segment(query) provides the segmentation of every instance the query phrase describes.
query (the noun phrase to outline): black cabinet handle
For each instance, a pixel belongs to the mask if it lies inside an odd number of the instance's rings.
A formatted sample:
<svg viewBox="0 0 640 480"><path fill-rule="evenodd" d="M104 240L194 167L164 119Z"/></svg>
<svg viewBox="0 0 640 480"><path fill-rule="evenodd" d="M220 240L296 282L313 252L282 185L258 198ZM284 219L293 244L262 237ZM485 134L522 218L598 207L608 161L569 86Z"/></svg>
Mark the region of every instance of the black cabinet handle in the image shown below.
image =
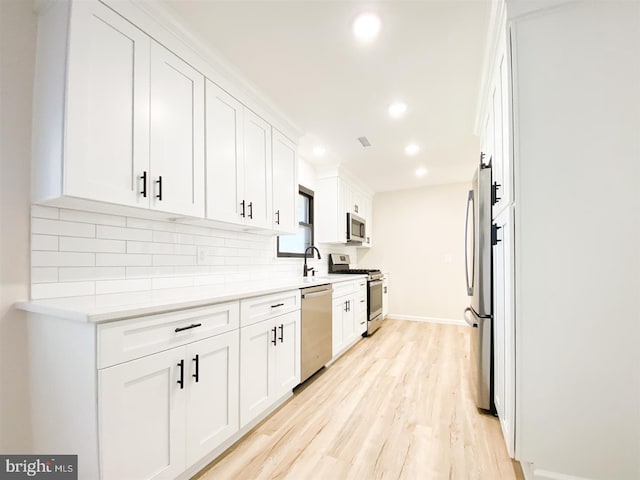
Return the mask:
<svg viewBox="0 0 640 480"><path fill-rule="evenodd" d="M253 219L253 205L250 201L248 205L249 211L248 217L251 219Z"/></svg>
<svg viewBox="0 0 640 480"><path fill-rule="evenodd" d="M360 303L365 303L366 300L360 300Z"/></svg>
<svg viewBox="0 0 640 480"><path fill-rule="evenodd" d="M387 291L388 287L386 285L384 288L384 292L385 294L388 293L388 289Z"/></svg>
<svg viewBox="0 0 640 480"><path fill-rule="evenodd" d="M143 175L139 178L142 180L142 191L140 192L144 199L145 198L147 197L147 171L143 171Z"/></svg>
<svg viewBox="0 0 640 480"><path fill-rule="evenodd" d="M274 326L271 330L273 334L272 344L277 345L277 328Z"/></svg>
<svg viewBox="0 0 640 480"><path fill-rule="evenodd" d="M356 204L354 204L354 209L355 213L359 213L358 210L358 205Z"/></svg>
<svg viewBox="0 0 640 480"><path fill-rule="evenodd" d="M491 190L491 200L492 206L496 204L502 198L497 196L497 190L501 188L501 184L496 183L498 182L493 182L493 184Z"/></svg>
<svg viewBox="0 0 640 480"><path fill-rule="evenodd" d="M282 324L279 326L280 330L280 334L279 339L282 344L283 342L284 325Z"/></svg>
<svg viewBox="0 0 640 480"><path fill-rule="evenodd" d="M245 202L244 199L241 203L242 211L240 215L244 218L245 216Z"/></svg>
<svg viewBox="0 0 640 480"><path fill-rule="evenodd" d="M179 327L175 329L175 333L195 328L202 326L202 323L197 323L199 324L192 324L188 326L184 327Z"/></svg>
<svg viewBox="0 0 640 480"><path fill-rule="evenodd" d="M158 200L162 201L162 176L159 176L157 181L156 182L157 186L158 184L158 193L156 194L156 198L158 198Z"/></svg>
<svg viewBox="0 0 640 480"><path fill-rule="evenodd" d="M496 244L500 242L503 240L497 238L498 232L498 230L502 228L496 224L492 224L491 233L491 242L492 246L498 245Z"/></svg>
<svg viewBox="0 0 640 480"><path fill-rule="evenodd" d="M344 303L344 311L347 312L348 310L348 303L346 300Z"/></svg>
<svg viewBox="0 0 640 480"><path fill-rule="evenodd" d="M199 354L196 354L193 360L195 363L195 372L192 376L197 384L199 381Z"/></svg>
<svg viewBox="0 0 640 480"><path fill-rule="evenodd" d="M279 304L271 305L271 308L275 308L286 305L283 303L277 303Z"/></svg>
<svg viewBox="0 0 640 480"><path fill-rule="evenodd" d="M276 222L274 222L278 225L280 225L280 210L277 210L276 213Z"/></svg>
<svg viewBox="0 0 640 480"><path fill-rule="evenodd" d="M181 360L177 365L179 368L180 366L180 379L176 382L180 385L180 389L184 389L184 360Z"/></svg>

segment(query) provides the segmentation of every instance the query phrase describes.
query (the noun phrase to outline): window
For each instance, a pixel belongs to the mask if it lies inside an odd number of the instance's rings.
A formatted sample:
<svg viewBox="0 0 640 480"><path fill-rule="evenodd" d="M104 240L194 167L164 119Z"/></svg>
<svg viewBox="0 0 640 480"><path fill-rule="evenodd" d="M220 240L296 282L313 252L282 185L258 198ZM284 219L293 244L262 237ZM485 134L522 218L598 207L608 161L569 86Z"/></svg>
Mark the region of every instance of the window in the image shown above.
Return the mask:
<svg viewBox="0 0 640 480"><path fill-rule="evenodd" d="M303 258L305 249L314 244L314 192L302 186L299 186L299 193L297 203L297 216L299 228L296 234L278 236L277 243L277 257L298 257Z"/></svg>

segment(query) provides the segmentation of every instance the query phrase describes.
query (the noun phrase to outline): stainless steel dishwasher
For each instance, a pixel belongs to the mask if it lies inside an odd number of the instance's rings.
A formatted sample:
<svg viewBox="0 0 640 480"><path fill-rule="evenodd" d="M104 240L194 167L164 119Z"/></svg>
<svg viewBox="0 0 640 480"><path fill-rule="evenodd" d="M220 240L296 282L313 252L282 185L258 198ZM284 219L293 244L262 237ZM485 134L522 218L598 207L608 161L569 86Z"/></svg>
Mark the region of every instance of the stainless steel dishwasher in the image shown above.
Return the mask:
<svg viewBox="0 0 640 480"><path fill-rule="evenodd" d="M333 285L321 285L305 288L301 290L302 305L301 312L301 383L307 379L332 359L332 301Z"/></svg>

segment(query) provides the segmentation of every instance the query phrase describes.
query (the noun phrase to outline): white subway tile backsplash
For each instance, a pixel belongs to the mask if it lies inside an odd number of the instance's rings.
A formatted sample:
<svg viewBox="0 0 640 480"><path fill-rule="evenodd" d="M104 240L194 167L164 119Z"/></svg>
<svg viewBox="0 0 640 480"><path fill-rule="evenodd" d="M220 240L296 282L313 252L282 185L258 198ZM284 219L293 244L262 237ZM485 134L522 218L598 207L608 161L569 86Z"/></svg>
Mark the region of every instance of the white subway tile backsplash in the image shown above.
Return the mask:
<svg viewBox="0 0 640 480"><path fill-rule="evenodd" d="M96 281L96 294L108 294L135 291L143 291L151 289L151 279L128 279L126 280L104 280Z"/></svg>
<svg viewBox="0 0 640 480"><path fill-rule="evenodd" d="M38 251L33 251L31 257L32 263L32 267L49 267L72 266L91 266L95 265L95 253L60 252Z"/></svg>
<svg viewBox="0 0 640 480"><path fill-rule="evenodd" d="M126 269L126 278L149 278L163 276L171 276L175 274L173 266L127 266Z"/></svg>
<svg viewBox="0 0 640 480"><path fill-rule="evenodd" d="M31 271L31 279L32 283L58 282L58 268L54 267L34 267Z"/></svg>
<svg viewBox="0 0 640 480"><path fill-rule="evenodd" d="M152 233L152 238L153 242L164 243L176 243L178 235L174 232L154 231Z"/></svg>
<svg viewBox="0 0 640 480"><path fill-rule="evenodd" d="M153 235L151 231L147 230L131 228L96 225L96 237L106 239L127 240L148 241L152 241L152 237Z"/></svg>
<svg viewBox="0 0 640 480"><path fill-rule="evenodd" d="M31 209L31 213L32 217L38 218L59 219L59 209L54 207L45 206L37 205L32 205Z"/></svg>
<svg viewBox="0 0 640 480"><path fill-rule="evenodd" d="M65 209L60 209L59 217L61 220L65 220L100 225L106 225L123 227L126 226L126 217L106 214Z"/></svg>
<svg viewBox="0 0 640 480"><path fill-rule="evenodd" d="M138 242L136 241L127 241L127 253L161 254L174 254L177 246L173 244L169 243Z"/></svg>
<svg viewBox="0 0 640 480"><path fill-rule="evenodd" d="M63 282L87 280L116 279L124 279L126 276L126 267L59 267L59 281Z"/></svg>
<svg viewBox="0 0 640 480"><path fill-rule="evenodd" d="M194 281L193 277L184 276L186 277L173 277L155 278L151 279L152 286L150 287L153 289L178 288L190 287L194 285Z"/></svg>
<svg viewBox="0 0 640 480"><path fill-rule="evenodd" d="M35 251L40 250L57 251L59 243L59 236L47 235L33 234L31 237L31 249Z"/></svg>
<svg viewBox="0 0 640 480"><path fill-rule="evenodd" d="M95 294L95 282L91 281L87 282L52 283L32 284L31 289L32 298L39 299L66 297L89 295Z"/></svg>
<svg viewBox="0 0 640 480"><path fill-rule="evenodd" d="M174 266L183 265L195 265L195 256L179 255L153 255L153 266L163 266L170 265Z"/></svg>
<svg viewBox="0 0 640 480"><path fill-rule="evenodd" d="M275 237L238 231L227 231L211 227L190 225L167 221L143 219L34 205L32 209L32 299L99 294L118 294L134 291L209 285L213 287L227 283L284 278L299 275L302 269L301 259L275 258Z"/></svg>
<svg viewBox="0 0 640 480"><path fill-rule="evenodd" d="M116 240L94 239L70 237L60 237L59 248L60 251L87 252L126 253L126 242L122 240Z"/></svg>
<svg viewBox="0 0 640 480"><path fill-rule="evenodd" d="M95 237L96 230L96 226L91 224L73 222L33 217L31 229L32 233L39 234L43 234L63 236L71 236L92 238Z"/></svg>
<svg viewBox="0 0 640 480"><path fill-rule="evenodd" d="M153 255L133 254L100 253L96 253L96 266L148 266L152 265Z"/></svg>

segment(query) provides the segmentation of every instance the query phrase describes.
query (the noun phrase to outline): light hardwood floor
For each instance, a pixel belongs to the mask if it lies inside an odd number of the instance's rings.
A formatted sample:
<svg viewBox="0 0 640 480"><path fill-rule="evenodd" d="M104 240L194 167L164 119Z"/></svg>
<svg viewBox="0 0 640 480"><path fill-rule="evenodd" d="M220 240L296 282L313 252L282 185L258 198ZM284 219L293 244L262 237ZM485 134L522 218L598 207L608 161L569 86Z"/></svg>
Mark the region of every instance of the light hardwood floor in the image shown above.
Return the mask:
<svg viewBox="0 0 640 480"><path fill-rule="evenodd" d="M202 473L199 480L254 479L328 480L415 479L504 480L523 479L519 464L508 457L497 418L477 412L470 393L468 352L469 328L457 326L387 320L376 334L362 340L336 362L298 389L290 400L253 430Z"/></svg>

